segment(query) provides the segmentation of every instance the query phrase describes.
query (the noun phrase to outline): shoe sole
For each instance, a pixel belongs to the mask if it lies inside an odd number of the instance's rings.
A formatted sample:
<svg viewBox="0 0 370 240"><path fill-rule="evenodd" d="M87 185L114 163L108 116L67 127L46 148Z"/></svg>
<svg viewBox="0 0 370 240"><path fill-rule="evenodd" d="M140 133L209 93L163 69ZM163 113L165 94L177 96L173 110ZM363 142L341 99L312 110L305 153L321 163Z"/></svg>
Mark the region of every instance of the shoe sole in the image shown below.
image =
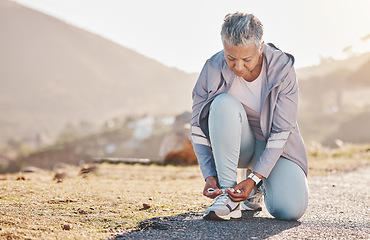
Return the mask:
<svg viewBox="0 0 370 240"><path fill-rule="evenodd" d="M203 215L203 218L209 220L230 220L231 218L236 219L241 218L242 216L242 214L240 210L232 212L225 216L218 216L214 211L210 211L207 215Z"/></svg>
<svg viewBox="0 0 370 240"><path fill-rule="evenodd" d="M241 204L242 210L253 211L262 211L262 207L259 207L255 209L248 206L243 202Z"/></svg>

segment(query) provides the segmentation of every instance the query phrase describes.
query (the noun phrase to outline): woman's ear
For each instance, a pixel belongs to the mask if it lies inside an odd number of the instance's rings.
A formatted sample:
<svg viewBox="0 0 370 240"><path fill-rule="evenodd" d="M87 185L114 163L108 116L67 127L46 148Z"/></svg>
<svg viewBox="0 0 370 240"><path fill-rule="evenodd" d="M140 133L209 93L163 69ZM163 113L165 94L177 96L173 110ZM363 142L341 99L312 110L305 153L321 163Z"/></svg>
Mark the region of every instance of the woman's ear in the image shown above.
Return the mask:
<svg viewBox="0 0 370 240"><path fill-rule="evenodd" d="M259 54L262 55L263 52L264 40L261 44L260 50Z"/></svg>

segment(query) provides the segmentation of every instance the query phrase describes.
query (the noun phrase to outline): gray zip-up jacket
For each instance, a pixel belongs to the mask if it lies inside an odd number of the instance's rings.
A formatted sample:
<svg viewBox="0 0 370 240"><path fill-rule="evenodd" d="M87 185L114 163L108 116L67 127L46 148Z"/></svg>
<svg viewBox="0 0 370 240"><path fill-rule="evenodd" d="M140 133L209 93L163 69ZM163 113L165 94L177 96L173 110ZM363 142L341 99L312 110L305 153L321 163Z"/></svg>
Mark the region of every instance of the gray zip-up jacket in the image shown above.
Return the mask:
<svg viewBox="0 0 370 240"><path fill-rule="evenodd" d="M263 55L266 65L266 80L262 86L262 95L260 121L262 132L267 142L266 147L256 164L254 171L267 178L280 156L282 156L298 164L304 171L307 176L307 158L304 144L299 132L297 121L298 103L298 84L295 71L293 65L295 60L292 56L281 51L272 44L264 44ZM208 123L209 106L215 97L229 90L233 82L235 75L227 65L223 51L220 51L206 61L193 90L192 95L193 101L191 127L191 138L195 154L196 154L204 179L210 176L217 176L216 170L211 147L209 140Z"/></svg>

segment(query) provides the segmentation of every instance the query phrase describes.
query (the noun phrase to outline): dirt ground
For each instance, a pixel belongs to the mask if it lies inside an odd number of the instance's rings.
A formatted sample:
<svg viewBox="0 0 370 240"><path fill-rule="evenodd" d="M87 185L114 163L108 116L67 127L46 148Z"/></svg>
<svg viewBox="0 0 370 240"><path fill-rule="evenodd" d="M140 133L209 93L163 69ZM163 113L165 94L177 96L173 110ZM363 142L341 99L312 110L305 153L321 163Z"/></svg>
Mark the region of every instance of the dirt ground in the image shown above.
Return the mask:
<svg viewBox="0 0 370 240"><path fill-rule="evenodd" d="M20 173L0 175L0 239L210 239L287 239L370 239L369 217L370 175L369 158L346 158L341 154L340 158L328 157L311 162L308 180L310 191L310 201L306 214L298 221L280 221L273 218L264 208L262 212L243 212L243 219L226 222L207 221L202 219L202 212L209 206L210 200L201 195L204 182L198 166L174 166L114 164L98 164L95 172L81 174L81 168L74 166L62 168L56 172L43 170L27 173Z"/></svg>
<svg viewBox="0 0 370 240"><path fill-rule="evenodd" d="M148 219L139 224L139 230L129 232L124 234L119 235L114 239L212 239L370 239L370 218L369 214L370 206L370 166L366 166L347 173L340 173L328 176L320 176L309 178L309 183L310 195L308 208L304 216L298 221L283 221L274 219L265 208L260 212L248 211L243 212L243 216L241 220L221 221L211 221L202 219L202 212L191 212L171 217L157 218Z"/></svg>

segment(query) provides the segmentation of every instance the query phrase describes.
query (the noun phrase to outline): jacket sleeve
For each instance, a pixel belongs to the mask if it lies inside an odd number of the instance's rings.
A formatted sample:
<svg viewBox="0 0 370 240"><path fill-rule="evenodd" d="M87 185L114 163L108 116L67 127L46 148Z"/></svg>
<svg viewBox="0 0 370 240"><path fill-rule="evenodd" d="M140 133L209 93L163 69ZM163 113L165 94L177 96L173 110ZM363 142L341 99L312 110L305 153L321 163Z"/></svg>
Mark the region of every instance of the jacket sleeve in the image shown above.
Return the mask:
<svg viewBox="0 0 370 240"><path fill-rule="evenodd" d="M216 170L210 143L208 137L204 133L200 127L199 119L199 115L202 108L208 98L207 77L208 65L208 61L207 61L201 72L196 84L193 90L192 95L193 102L192 109L191 132L191 140L193 147L195 153L204 179L210 176L217 176Z"/></svg>
<svg viewBox="0 0 370 240"><path fill-rule="evenodd" d="M267 141L266 147L256 164L254 171L260 174L264 177L267 178L279 158L282 154L287 141L290 135L296 127L298 108L298 85L294 68L292 66L285 80L282 82L281 89L278 95L276 105L273 113L271 133Z"/></svg>

